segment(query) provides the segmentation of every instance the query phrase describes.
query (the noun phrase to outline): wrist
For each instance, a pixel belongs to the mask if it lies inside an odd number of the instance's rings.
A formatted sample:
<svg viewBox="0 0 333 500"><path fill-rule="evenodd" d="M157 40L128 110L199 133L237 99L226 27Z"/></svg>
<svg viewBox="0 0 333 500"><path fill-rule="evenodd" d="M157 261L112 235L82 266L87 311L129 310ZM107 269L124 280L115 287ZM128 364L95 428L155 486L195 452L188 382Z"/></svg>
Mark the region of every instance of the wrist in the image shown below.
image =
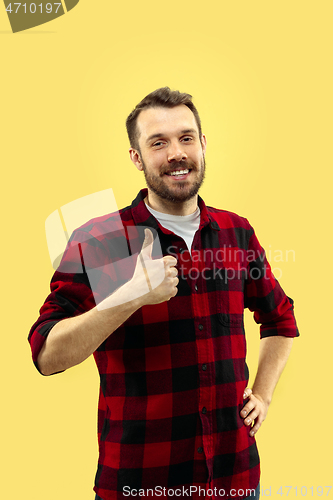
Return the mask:
<svg viewBox="0 0 333 500"><path fill-rule="evenodd" d="M122 288L123 288L124 296L128 298L128 300L131 306L135 311L139 309L143 306L148 304L147 297L149 292L143 293L138 292L138 288L136 283L133 278L127 282ZM139 296L136 295L139 293Z"/></svg>
<svg viewBox="0 0 333 500"><path fill-rule="evenodd" d="M253 395L262 402L268 407L271 403L272 399L272 395L256 389L257 388L253 387L252 392Z"/></svg>
<svg viewBox="0 0 333 500"><path fill-rule="evenodd" d="M110 295L100 302L95 308L97 311L108 310L114 310L115 307L117 307L119 311L128 312L130 316L138 309L144 305L143 297L136 297L137 292L134 283L130 280L121 286Z"/></svg>

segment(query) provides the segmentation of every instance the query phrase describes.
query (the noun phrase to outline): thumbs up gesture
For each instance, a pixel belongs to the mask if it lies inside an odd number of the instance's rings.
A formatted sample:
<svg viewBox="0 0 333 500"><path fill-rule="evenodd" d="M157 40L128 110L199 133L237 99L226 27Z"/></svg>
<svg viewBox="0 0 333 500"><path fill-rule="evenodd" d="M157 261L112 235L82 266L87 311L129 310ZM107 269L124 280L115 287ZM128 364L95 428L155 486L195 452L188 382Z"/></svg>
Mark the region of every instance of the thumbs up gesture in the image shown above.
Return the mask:
<svg viewBox="0 0 333 500"><path fill-rule="evenodd" d="M152 260L153 234L149 229L145 229L145 237L141 251L138 256L136 267L131 282L137 296L142 297L143 305L156 304L166 301L175 296L178 292L177 285L179 281L177 277L178 272L176 268L177 259L171 256L166 256L160 259Z"/></svg>
<svg viewBox="0 0 333 500"><path fill-rule="evenodd" d="M177 277L178 272L176 268L177 259L169 255L159 259L152 259L152 249L154 240L152 232L148 229L145 229L145 238L140 252L138 256L133 276L129 281L103 300L96 306L98 310L109 309L119 305L123 305L135 300L135 308L164 302L175 296L178 292L177 285L179 281Z"/></svg>

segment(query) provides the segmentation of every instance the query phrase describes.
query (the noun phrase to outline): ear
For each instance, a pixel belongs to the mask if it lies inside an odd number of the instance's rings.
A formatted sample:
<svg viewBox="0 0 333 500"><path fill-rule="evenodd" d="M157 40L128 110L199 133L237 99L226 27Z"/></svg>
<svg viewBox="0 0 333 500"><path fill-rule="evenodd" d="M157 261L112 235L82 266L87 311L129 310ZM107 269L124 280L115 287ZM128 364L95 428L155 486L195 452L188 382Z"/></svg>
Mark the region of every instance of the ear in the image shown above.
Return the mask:
<svg viewBox="0 0 333 500"><path fill-rule="evenodd" d="M206 137L203 133L201 139L201 143L203 151L204 156L205 156L207 143Z"/></svg>
<svg viewBox="0 0 333 500"><path fill-rule="evenodd" d="M141 158L139 151L133 148L130 148L129 151L130 156L131 160L139 171L142 171L143 169Z"/></svg>

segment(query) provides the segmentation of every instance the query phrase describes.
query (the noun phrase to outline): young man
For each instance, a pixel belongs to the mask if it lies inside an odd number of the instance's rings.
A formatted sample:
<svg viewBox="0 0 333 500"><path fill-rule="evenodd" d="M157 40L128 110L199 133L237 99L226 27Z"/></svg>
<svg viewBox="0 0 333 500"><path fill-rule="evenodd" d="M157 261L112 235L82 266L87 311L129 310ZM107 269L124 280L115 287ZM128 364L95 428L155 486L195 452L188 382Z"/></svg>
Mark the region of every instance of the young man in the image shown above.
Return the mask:
<svg viewBox="0 0 333 500"><path fill-rule="evenodd" d="M126 124L130 142L130 156L136 167L144 173L147 185L130 205L116 213L93 219L73 233L60 265L51 282L51 291L29 336L34 361L41 374L48 375L63 371L94 354L101 380L98 418L99 460L94 489L98 499L108 500L133 496L174 496L199 498L206 495L216 498L245 498L258 492L260 470L255 435L266 417L274 389L288 358L294 337L299 335L293 312L293 301L287 297L273 276L263 250L247 220L230 212L208 207L197 194L205 175L206 136L202 134L200 119L190 95L171 90L167 87L155 91L145 97L129 116ZM247 387L246 343L243 321L244 306L253 311L255 322L260 323L261 343L258 370L252 390Z"/></svg>

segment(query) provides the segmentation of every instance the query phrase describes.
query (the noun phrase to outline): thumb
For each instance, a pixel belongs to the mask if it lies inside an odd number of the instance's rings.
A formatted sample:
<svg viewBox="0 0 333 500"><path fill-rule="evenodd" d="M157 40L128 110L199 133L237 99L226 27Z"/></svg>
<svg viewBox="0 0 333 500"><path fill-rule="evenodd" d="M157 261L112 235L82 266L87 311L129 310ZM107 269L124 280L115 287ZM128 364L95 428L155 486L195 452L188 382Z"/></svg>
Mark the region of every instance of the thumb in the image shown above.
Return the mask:
<svg viewBox="0 0 333 500"><path fill-rule="evenodd" d="M152 248L154 240L153 235L150 229L146 228L144 231L145 235L145 238L143 242L142 248L140 253L145 257L151 259L152 253Z"/></svg>

